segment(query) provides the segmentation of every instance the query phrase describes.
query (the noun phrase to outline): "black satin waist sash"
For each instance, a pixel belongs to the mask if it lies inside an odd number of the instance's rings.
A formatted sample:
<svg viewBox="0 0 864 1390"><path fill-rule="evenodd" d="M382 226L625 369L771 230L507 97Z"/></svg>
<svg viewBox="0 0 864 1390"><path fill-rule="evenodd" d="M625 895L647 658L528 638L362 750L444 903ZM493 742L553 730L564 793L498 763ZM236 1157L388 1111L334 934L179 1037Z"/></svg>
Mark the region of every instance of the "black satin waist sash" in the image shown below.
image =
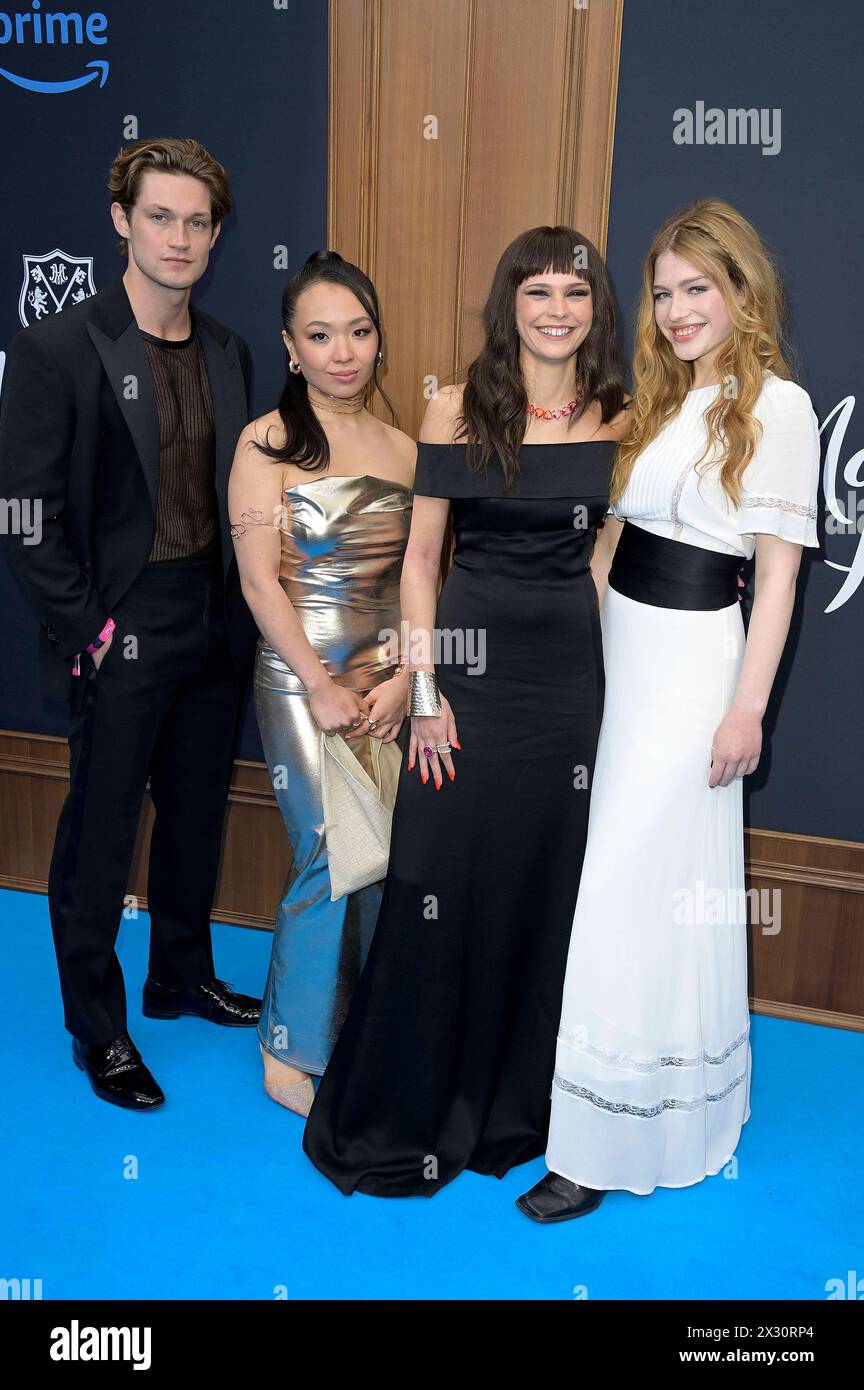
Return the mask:
<svg viewBox="0 0 864 1390"><path fill-rule="evenodd" d="M633 600L658 607L695 611L718 610L735 604L738 594L737 578L744 561L742 557L718 552L660 536L625 522L609 574L609 584L616 591Z"/></svg>

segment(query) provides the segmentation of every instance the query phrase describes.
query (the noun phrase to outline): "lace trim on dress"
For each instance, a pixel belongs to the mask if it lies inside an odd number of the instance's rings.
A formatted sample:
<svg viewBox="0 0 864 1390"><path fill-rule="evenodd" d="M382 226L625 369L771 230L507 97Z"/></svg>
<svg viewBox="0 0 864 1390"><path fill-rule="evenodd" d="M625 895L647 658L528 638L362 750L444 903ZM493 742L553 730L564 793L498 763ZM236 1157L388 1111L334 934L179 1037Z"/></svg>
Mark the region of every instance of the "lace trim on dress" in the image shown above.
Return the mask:
<svg viewBox="0 0 864 1390"><path fill-rule="evenodd" d="M742 505L746 507L772 507L813 520L817 520L817 510L815 506L810 506L794 503L781 498L762 496L745 496Z"/></svg>
<svg viewBox="0 0 864 1390"><path fill-rule="evenodd" d="M588 1101L596 1106L612 1114L627 1114L644 1118L653 1118L667 1110L676 1110L692 1112L701 1108L708 1103L715 1103L724 1099L745 1080L746 1072L740 1074L722 1090L716 1093L707 1092L693 1100L684 1100L672 1097L663 1100L652 1106L641 1107L621 1102L614 1102L601 1097L586 1088L568 1081L556 1072L553 1084L566 1092Z"/></svg>
<svg viewBox="0 0 864 1390"><path fill-rule="evenodd" d="M674 537L679 537L684 527L678 516L678 507L685 483L693 465L688 462L678 479L674 488L671 502L670 517L675 524L673 533Z"/></svg>
<svg viewBox="0 0 864 1390"><path fill-rule="evenodd" d="M603 1063L647 1075L655 1073L660 1067L695 1067L703 1064L720 1065L738 1048L747 1040L749 1033L749 1026L719 1054L713 1055L704 1051L692 1056L665 1055L655 1059L641 1061L622 1053L612 1054L588 1043L580 1042L576 1032L559 1031L558 1038L577 1047Z"/></svg>

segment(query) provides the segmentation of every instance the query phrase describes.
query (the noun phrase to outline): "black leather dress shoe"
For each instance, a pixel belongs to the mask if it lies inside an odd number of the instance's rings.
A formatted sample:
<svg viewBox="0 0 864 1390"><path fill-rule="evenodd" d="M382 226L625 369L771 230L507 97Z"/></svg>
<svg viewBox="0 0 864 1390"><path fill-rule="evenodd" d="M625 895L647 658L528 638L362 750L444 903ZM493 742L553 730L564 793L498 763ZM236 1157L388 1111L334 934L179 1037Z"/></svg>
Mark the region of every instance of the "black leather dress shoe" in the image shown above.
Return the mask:
<svg viewBox="0 0 864 1390"><path fill-rule="evenodd" d="M131 1109L148 1110L164 1103L165 1096L152 1074L143 1062L139 1053L126 1032L105 1045L86 1044L73 1037L72 1054L76 1065L85 1072L96 1095L116 1105Z"/></svg>
<svg viewBox="0 0 864 1390"><path fill-rule="evenodd" d="M562 1222L588 1214L599 1206L605 1194L602 1190L587 1188L573 1182L556 1173L550 1172L525 1194L516 1199L516 1206L533 1220L542 1223Z"/></svg>
<svg viewBox="0 0 864 1390"><path fill-rule="evenodd" d="M174 1019L182 1015L196 1016L225 1026L244 1027L258 1025L261 1009L261 1000L235 992L225 981L215 980L200 985L174 988L159 984L148 976L143 989L143 1012L146 1017L158 1019Z"/></svg>

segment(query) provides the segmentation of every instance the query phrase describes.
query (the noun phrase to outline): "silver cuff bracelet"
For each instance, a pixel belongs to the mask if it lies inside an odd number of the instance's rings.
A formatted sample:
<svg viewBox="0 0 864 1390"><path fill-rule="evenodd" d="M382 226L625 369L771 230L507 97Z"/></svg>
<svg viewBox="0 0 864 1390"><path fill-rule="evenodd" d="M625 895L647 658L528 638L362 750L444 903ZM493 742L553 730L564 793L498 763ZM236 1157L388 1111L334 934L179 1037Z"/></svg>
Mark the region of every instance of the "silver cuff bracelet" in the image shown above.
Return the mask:
<svg viewBox="0 0 864 1390"><path fill-rule="evenodd" d="M435 674L431 671L411 671L410 676L410 692L409 715L413 717L437 716L442 713L437 681Z"/></svg>

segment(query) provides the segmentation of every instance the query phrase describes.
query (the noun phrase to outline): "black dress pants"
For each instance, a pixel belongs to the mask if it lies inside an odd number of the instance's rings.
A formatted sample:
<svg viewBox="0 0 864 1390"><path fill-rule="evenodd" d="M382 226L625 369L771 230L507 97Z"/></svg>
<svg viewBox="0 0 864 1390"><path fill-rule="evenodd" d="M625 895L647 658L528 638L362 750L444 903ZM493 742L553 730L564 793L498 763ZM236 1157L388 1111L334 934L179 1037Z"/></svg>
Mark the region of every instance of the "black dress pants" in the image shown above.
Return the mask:
<svg viewBox="0 0 864 1390"><path fill-rule="evenodd" d="M70 733L70 790L60 813L49 878L49 903L67 1030L84 1043L104 1044L126 1030L125 989L115 945L124 906L141 807L148 776L155 815L150 851L147 893L151 923L149 973L157 982L178 988L214 979L210 924L221 846L221 838L243 690L232 663L225 627L222 572L218 558L162 562L146 565L113 613L116 624L112 642L98 669L89 654L82 652L80 677L74 679Z"/></svg>

